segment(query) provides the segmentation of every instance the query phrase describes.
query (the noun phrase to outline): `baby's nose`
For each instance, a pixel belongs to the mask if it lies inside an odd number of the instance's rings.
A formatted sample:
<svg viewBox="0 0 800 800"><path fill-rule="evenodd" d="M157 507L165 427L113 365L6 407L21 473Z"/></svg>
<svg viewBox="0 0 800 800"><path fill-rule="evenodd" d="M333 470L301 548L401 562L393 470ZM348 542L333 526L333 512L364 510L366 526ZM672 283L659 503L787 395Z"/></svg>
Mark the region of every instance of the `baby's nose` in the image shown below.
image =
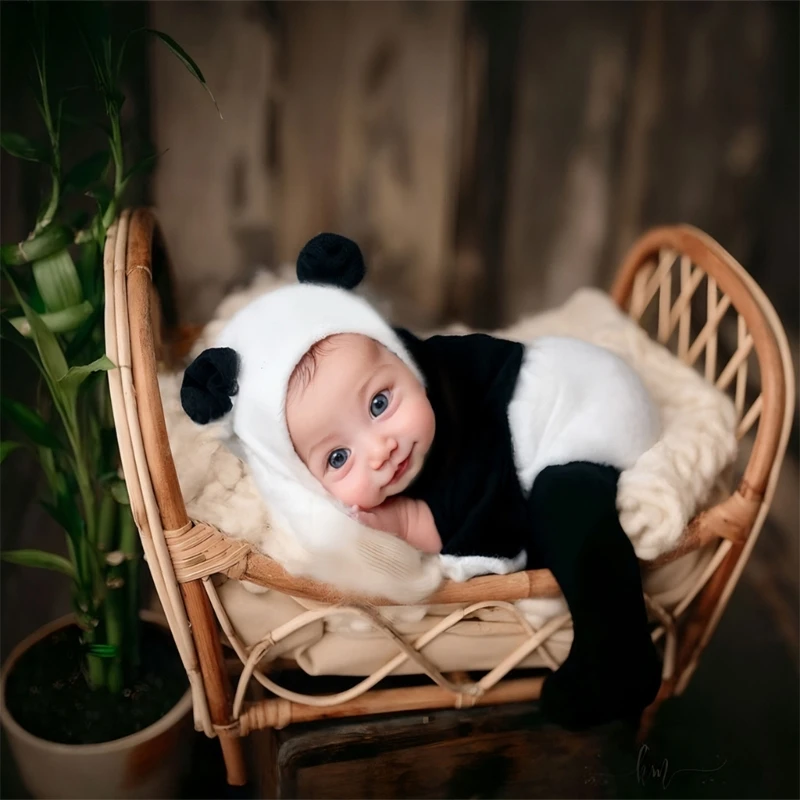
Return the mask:
<svg viewBox="0 0 800 800"><path fill-rule="evenodd" d="M397 442L392 438L378 438L373 444L372 450L370 454L370 467L376 470L381 468L390 457L397 447Z"/></svg>

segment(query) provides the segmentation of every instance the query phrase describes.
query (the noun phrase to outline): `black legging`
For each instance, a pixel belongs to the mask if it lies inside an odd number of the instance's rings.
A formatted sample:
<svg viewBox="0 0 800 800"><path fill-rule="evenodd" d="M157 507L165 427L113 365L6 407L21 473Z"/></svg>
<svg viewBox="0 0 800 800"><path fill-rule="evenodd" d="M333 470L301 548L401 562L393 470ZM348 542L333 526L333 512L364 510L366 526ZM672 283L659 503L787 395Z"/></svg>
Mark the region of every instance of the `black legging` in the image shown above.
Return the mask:
<svg viewBox="0 0 800 800"><path fill-rule="evenodd" d="M632 544L622 528L615 508L619 470L586 461L545 468L536 478L527 500L532 532L529 566L549 567L564 594L573 619L574 641L567 661L546 681L542 695L543 711L554 720L568 727L582 727L618 718L635 716L653 700L660 684L660 666L648 629L639 565Z"/></svg>

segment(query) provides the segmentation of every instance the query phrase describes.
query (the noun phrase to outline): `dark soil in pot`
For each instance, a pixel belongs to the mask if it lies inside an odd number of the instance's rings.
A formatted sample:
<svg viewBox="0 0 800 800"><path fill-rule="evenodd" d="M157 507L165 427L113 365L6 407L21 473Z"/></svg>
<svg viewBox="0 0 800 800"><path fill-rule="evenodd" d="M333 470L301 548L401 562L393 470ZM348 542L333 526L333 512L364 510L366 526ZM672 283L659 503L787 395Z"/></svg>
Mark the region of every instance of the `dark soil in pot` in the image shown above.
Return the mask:
<svg viewBox="0 0 800 800"><path fill-rule="evenodd" d="M68 744L91 744L111 741L137 732L156 722L176 705L188 688L188 681L170 633L155 625L143 623L141 629L141 667L138 677L118 695L107 691L90 689L84 677L80 630L75 624L58 630L38 642L22 655L8 676L6 686L6 705L12 717L27 731L46 740Z"/></svg>

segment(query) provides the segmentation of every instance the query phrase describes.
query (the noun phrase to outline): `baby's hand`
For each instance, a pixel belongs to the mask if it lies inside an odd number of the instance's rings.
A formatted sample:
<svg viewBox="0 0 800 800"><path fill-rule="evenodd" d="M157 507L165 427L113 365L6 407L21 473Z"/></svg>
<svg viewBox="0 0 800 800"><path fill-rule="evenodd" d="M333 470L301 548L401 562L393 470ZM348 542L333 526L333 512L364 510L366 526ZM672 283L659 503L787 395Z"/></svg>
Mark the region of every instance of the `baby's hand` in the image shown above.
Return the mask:
<svg viewBox="0 0 800 800"><path fill-rule="evenodd" d="M405 498L391 498L386 500L381 504L371 509L363 509L357 506L351 507L351 515L361 523L371 528L384 531L405 539L408 531L408 503L412 502Z"/></svg>
<svg viewBox="0 0 800 800"><path fill-rule="evenodd" d="M442 543L429 508L426 503L402 497L388 499L378 506L368 510L355 507L351 508L351 515L366 526L393 534L406 541L414 547L427 553L437 553L441 551Z"/></svg>

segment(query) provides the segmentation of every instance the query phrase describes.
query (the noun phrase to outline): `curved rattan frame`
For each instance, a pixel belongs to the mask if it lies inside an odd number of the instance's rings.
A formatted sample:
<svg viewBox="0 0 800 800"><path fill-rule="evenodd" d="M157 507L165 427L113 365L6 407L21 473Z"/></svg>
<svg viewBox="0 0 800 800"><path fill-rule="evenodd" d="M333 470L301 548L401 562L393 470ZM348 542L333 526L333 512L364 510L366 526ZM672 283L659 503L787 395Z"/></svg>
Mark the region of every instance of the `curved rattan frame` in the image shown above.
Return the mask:
<svg viewBox="0 0 800 800"><path fill-rule="evenodd" d="M476 578L461 584L446 582L425 602L464 605L411 645L372 607L393 604L384 598L360 598L288 573L273 560L208 525L188 518L169 446L157 376L158 360L165 354L154 274L169 267L154 214L146 208L124 213L110 231L105 250L107 352L118 368L108 374L123 467L135 518L157 590L192 685L196 728L220 737L231 784L245 781L239 737L255 729L326 717L402 710L510 702L538 697L541 678L510 679L507 674L537 647L548 664L547 637L570 622L568 616L552 620L537 632L511 603L517 599L559 595L553 576L545 570ZM611 295L637 319L680 259L683 291L675 304L660 308L659 339L679 325L683 337L698 273L706 274L721 293L720 306L709 304L710 323L694 342L715 338L722 305L738 310L743 337L727 371L739 381L749 349L755 349L761 372L761 398L743 422L759 425L743 477L729 498L693 519L676 549L651 564L659 565L720 538L708 567L670 614L647 598L652 613L661 623L654 636L665 638L664 679L657 703L684 688L728 600L767 514L790 432L794 404L792 363L785 333L769 301L747 272L713 240L693 228L681 226L654 229L636 243L619 272ZM256 668L259 660L274 645L299 628L333 612L344 611L367 618L397 645L398 655L351 690L328 697L300 695L279 687ZM478 609L489 606L504 608L520 625L524 642L478 682L442 673L420 652L428 641ZM210 578L215 572L250 581L293 596L325 602L329 607L301 614L248 650L236 636ZM375 691L374 686L406 659L412 659L437 685ZM235 699L223 663L218 623L244 665ZM276 697L257 703L245 703L244 693L252 675Z"/></svg>

